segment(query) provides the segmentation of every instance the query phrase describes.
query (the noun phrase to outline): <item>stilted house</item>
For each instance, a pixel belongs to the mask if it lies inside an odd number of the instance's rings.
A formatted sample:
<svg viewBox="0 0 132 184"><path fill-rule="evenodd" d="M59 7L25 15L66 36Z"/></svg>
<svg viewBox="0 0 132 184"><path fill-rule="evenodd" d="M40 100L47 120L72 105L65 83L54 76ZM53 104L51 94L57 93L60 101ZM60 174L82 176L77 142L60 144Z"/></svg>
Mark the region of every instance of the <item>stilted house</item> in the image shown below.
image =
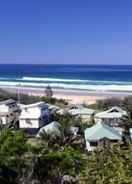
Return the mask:
<svg viewBox="0 0 132 184"><path fill-rule="evenodd" d="M40 102L36 103L28 105L24 105L22 106L22 110L21 114L19 118L20 124L20 128L25 129L29 129L33 131L37 130L46 124L49 123L50 115L50 111L47 104L43 102Z"/></svg>
<svg viewBox="0 0 132 184"><path fill-rule="evenodd" d="M12 123L13 121L17 123L18 121L19 116L21 111L19 106L16 101L12 99L7 99L9 100L1 101L0 104L0 113L1 123L5 125L5 124Z"/></svg>

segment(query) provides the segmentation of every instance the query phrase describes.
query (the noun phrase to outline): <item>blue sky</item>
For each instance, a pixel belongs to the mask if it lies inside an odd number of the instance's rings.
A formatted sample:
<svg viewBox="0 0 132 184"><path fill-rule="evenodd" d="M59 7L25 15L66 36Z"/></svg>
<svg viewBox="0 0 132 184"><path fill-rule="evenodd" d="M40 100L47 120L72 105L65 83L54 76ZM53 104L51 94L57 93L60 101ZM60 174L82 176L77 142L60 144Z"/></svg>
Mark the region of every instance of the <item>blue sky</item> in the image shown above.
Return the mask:
<svg viewBox="0 0 132 184"><path fill-rule="evenodd" d="M66 64L132 64L132 0L0 0L0 63L30 63L57 64L55 63Z"/></svg>

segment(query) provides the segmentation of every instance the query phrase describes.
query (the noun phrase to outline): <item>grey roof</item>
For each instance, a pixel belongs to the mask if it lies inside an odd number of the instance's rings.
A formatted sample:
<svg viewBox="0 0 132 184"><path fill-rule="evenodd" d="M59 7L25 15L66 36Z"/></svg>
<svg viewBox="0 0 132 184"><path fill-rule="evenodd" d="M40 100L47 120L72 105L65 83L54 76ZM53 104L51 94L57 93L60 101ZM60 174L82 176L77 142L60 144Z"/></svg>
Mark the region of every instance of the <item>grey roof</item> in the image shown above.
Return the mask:
<svg viewBox="0 0 132 184"><path fill-rule="evenodd" d="M59 110L61 108L55 105L49 104L47 103L48 106L50 110L54 109L55 110Z"/></svg>
<svg viewBox="0 0 132 184"><path fill-rule="evenodd" d="M3 104L7 105L11 104L16 102L16 101L12 99L8 99L8 100L1 101L0 104L1 105L5 105Z"/></svg>
<svg viewBox="0 0 132 184"><path fill-rule="evenodd" d="M59 123L55 121L52 122L45 126L40 129L37 135L37 137L40 137L40 135L43 131L52 136L53 135L61 136L60 127L61 127L60 123Z"/></svg>
<svg viewBox="0 0 132 184"><path fill-rule="evenodd" d="M116 107L113 107L110 109L96 114L95 117L98 118L107 118L111 119L116 118L122 118L123 116L127 116L127 112L120 108L121 107L114 106Z"/></svg>
<svg viewBox="0 0 132 184"><path fill-rule="evenodd" d="M23 106L25 108L30 108L39 107L43 107L48 108L48 106L45 102L41 101L39 102L38 102L30 104Z"/></svg>
<svg viewBox="0 0 132 184"><path fill-rule="evenodd" d="M87 108L82 107L82 108L73 109L69 110L69 113L72 115L90 115L94 114L95 110Z"/></svg>
<svg viewBox="0 0 132 184"><path fill-rule="evenodd" d="M109 113L112 113L114 111L122 114L123 115L127 115L127 112L120 107L119 106L115 106L110 109L106 111Z"/></svg>
<svg viewBox="0 0 132 184"><path fill-rule="evenodd" d="M89 141L97 141L102 139L105 138L112 140L121 140L122 138L118 131L115 129L111 127L100 121L98 123L93 126L89 128L85 129L85 139Z"/></svg>

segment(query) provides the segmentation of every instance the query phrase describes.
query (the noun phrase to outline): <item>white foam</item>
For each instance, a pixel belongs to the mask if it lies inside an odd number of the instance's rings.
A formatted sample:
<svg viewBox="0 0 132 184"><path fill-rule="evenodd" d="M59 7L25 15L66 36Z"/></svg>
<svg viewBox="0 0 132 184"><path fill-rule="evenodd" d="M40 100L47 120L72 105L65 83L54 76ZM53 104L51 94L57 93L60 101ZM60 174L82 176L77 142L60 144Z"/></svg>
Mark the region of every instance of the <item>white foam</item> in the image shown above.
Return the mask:
<svg viewBox="0 0 132 184"><path fill-rule="evenodd" d="M68 79L54 78L46 78L32 77L22 77L22 80L27 81L49 81L53 82L51 81L56 82L80 82L87 81L87 80L73 79Z"/></svg>
<svg viewBox="0 0 132 184"><path fill-rule="evenodd" d="M76 79L71 79L55 78L46 78L40 77L42 78L38 77L22 77L22 79L18 79L18 80L29 81L38 81L42 82L40 81L51 82L67 82L71 83L74 82L87 83L91 83L95 84L93 83L109 84L126 84L124 85L129 84L129 85L131 84L132 86L132 81L126 81L128 82L122 81L113 81L97 80L88 80L84 79L86 80Z"/></svg>
<svg viewBox="0 0 132 184"><path fill-rule="evenodd" d="M16 82L11 81L13 82L5 81L0 81L0 85L3 86L17 86L34 87L47 87L45 86L49 85L54 88L58 88L71 89L83 89L87 90L104 91L125 91L127 92L132 91L132 85L89 85L85 84L83 85L73 84L57 83L45 83L25 82L21 82L17 81L19 82L14 81Z"/></svg>
<svg viewBox="0 0 132 184"><path fill-rule="evenodd" d="M53 82L51 83L57 82L61 84L62 83L68 83L68 86L71 82L72 85L77 84L77 83L81 85L81 86L85 84L86 85L118 85L122 86L121 85L125 86L128 85L132 85L132 81L112 81L96 80L89 80L73 79L69 79L57 78L53 78L37 77L28 77L16 78L12 78L0 77L0 80L4 80L4 82L8 81L12 82L9 80L15 80L16 83L18 80L18 83L27 82L25 83L30 82L32 83L37 82L42 82L40 83L44 82L49 83Z"/></svg>

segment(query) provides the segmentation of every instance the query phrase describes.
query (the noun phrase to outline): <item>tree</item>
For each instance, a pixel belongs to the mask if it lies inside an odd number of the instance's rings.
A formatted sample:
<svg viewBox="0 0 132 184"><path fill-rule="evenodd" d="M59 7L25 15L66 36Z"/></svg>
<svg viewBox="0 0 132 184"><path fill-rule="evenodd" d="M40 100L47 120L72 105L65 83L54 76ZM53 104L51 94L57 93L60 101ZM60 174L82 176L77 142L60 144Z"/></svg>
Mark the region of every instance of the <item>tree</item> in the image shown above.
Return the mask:
<svg viewBox="0 0 132 184"><path fill-rule="evenodd" d="M45 94L48 98L52 98L53 94L52 88L48 85L45 90Z"/></svg>
<svg viewBox="0 0 132 184"><path fill-rule="evenodd" d="M20 174L22 170L25 166L24 161L25 161L23 155L27 152L28 148L25 137L24 132L20 131L18 131L16 132L9 129L3 128L0 132L0 183L5 184L15 184L17 183L17 179Z"/></svg>
<svg viewBox="0 0 132 184"><path fill-rule="evenodd" d="M132 159L131 149L130 148L126 151L127 150L123 150L116 144L117 145L112 145L108 144L108 145L100 147L88 156L86 160L86 165L84 174L86 183L89 184L131 184L132 179L130 159Z"/></svg>
<svg viewBox="0 0 132 184"><path fill-rule="evenodd" d="M33 179L34 180L41 184L57 184L61 183L61 181L64 175L67 175L75 177L76 175L76 164L77 160L80 164L81 160L81 156L80 153L72 149L69 149L67 148L62 151L58 151L50 152L46 151L38 155L38 154L33 156L31 162L27 171L26 172L28 177L24 180L29 181L26 183L32 183ZM82 166L83 165L80 165L80 170Z"/></svg>

